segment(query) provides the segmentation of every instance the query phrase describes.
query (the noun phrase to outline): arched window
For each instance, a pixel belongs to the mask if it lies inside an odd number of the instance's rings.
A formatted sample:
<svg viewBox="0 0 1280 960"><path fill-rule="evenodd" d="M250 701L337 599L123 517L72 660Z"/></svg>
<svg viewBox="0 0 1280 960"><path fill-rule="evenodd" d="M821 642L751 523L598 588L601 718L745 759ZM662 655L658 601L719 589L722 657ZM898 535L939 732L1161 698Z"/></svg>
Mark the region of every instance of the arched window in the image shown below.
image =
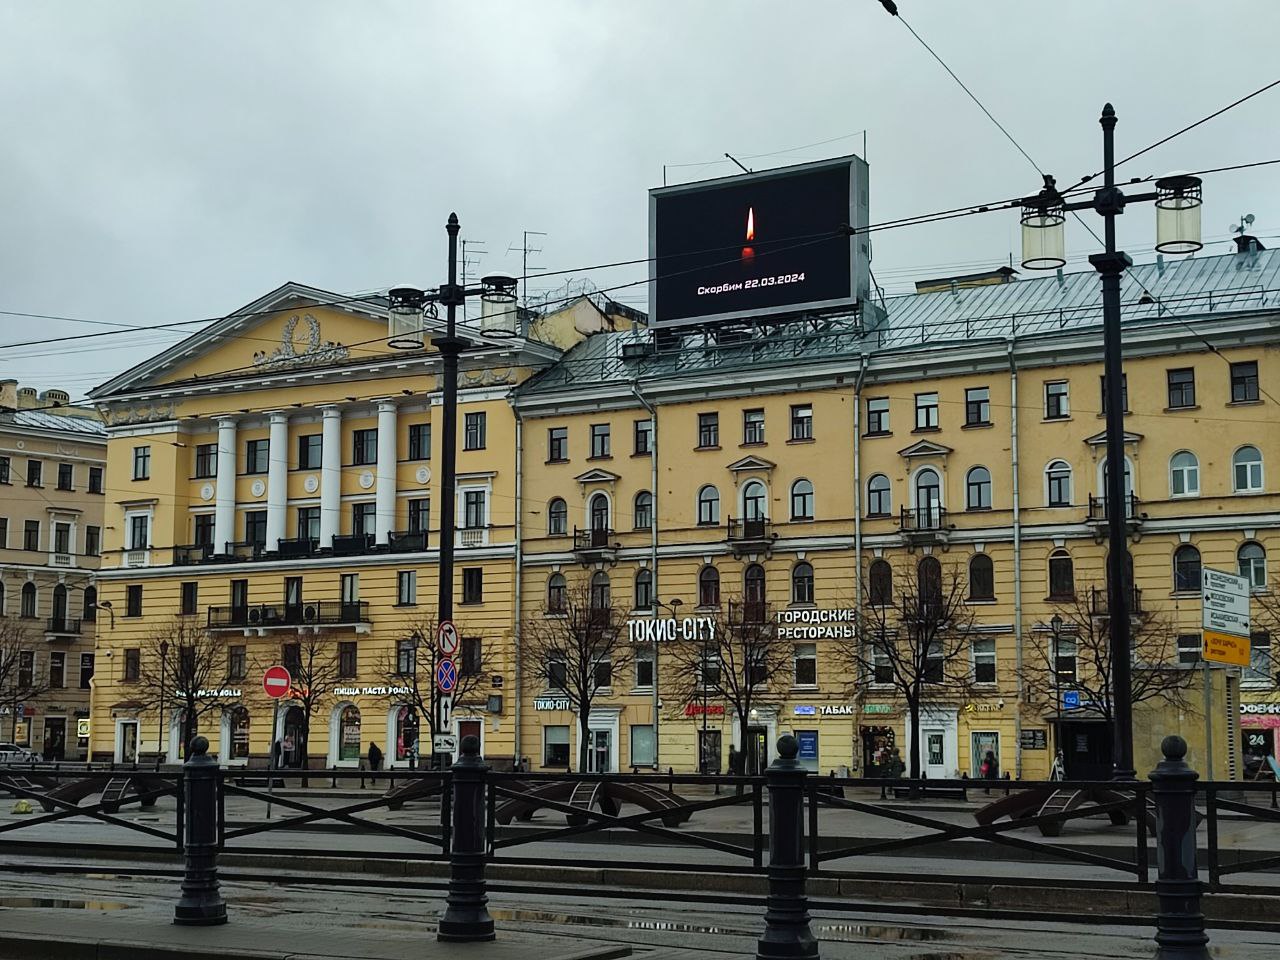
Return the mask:
<svg viewBox="0 0 1280 960"><path fill-rule="evenodd" d="M83 610L82 614L83 618L86 622L94 622L96 618L97 603L96 598L97 596L96 587L90 586L85 589L83 596ZM0 614L3 614L3 606L0 602Z"/></svg>
<svg viewBox="0 0 1280 960"><path fill-rule="evenodd" d="M24 618L33 618L36 616L37 604L37 592L35 584L29 581L22 586L21 593L21 605L20 616Z"/></svg>
<svg viewBox="0 0 1280 960"><path fill-rule="evenodd" d="M1266 585L1266 556L1265 551L1261 544L1254 542L1246 542L1239 547L1237 556L1239 575L1247 579L1252 589L1263 589Z"/></svg>
<svg viewBox="0 0 1280 960"><path fill-rule="evenodd" d="M882 559L876 559L871 564L869 570L869 603L874 606L887 606L893 603L892 592L892 572L890 564Z"/></svg>
<svg viewBox="0 0 1280 960"><path fill-rule="evenodd" d="M640 491L634 499L633 522L635 529L651 529L653 525L653 495L647 491Z"/></svg>
<svg viewBox="0 0 1280 960"><path fill-rule="evenodd" d="M610 514L608 497L603 493L597 493L591 498L589 507L590 523L592 531L604 531L610 529L609 514Z"/></svg>
<svg viewBox="0 0 1280 960"><path fill-rule="evenodd" d="M1261 452L1255 446L1244 446L1237 450L1233 456L1233 491L1237 493L1250 493L1263 491L1263 462Z"/></svg>
<svg viewBox="0 0 1280 960"><path fill-rule="evenodd" d="M337 760L342 761L359 761L362 741L361 736L361 714L359 708L354 705L349 704L342 709L339 719L337 751Z"/></svg>
<svg viewBox="0 0 1280 960"><path fill-rule="evenodd" d="M917 585L921 616L926 617L940 615L943 599L942 573L940 562L932 556L925 556L920 561L917 568Z"/></svg>
<svg viewBox="0 0 1280 960"><path fill-rule="evenodd" d="M557 614L565 612L567 600L567 586L565 577L557 573L549 577L547 589L547 612Z"/></svg>
<svg viewBox="0 0 1280 960"><path fill-rule="evenodd" d="M653 606L653 576L651 571L647 569L640 569L635 576L634 609L639 610L651 610Z"/></svg>
<svg viewBox="0 0 1280 960"><path fill-rule="evenodd" d="M891 491L889 479L884 474L876 474L869 478L867 485L867 515L872 517L889 516L891 512Z"/></svg>
<svg viewBox="0 0 1280 960"><path fill-rule="evenodd" d="M718 570L712 566L706 566L700 571L698 580L699 590L699 607L718 607L720 603L720 576Z"/></svg>
<svg viewBox="0 0 1280 960"><path fill-rule="evenodd" d="M812 520L814 516L814 486L808 479L801 479L793 483L791 490L791 517L792 521L801 520Z"/></svg>
<svg viewBox="0 0 1280 960"><path fill-rule="evenodd" d="M743 519L761 521L767 519L767 496L764 484L759 481L753 480L745 484L742 490L742 499Z"/></svg>
<svg viewBox="0 0 1280 960"><path fill-rule="evenodd" d="M592 609L598 611L607 609L610 604L610 582L608 574L603 571L597 571L592 577L590 587L590 604Z"/></svg>
<svg viewBox="0 0 1280 960"><path fill-rule="evenodd" d="M744 621L754 623L763 622L765 601L765 573L763 567L758 564L751 564L745 569L743 578L744 590Z"/></svg>
<svg viewBox="0 0 1280 960"><path fill-rule="evenodd" d="M1188 451L1179 451L1172 456L1170 463L1170 493L1171 497L1195 496L1199 495L1200 490L1198 461L1195 455Z"/></svg>
<svg viewBox="0 0 1280 960"><path fill-rule="evenodd" d="M994 569L992 559L987 554L975 554L971 559L969 565L969 600L994 600Z"/></svg>
<svg viewBox="0 0 1280 960"><path fill-rule="evenodd" d="M916 474L914 485L916 520L919 529L934 529L941 526L941 510L942 504L940 479L938 473L931 468L924 468Z"/></svg>
<svg viewBox="0 0 1280 960"><path fill-rule="evenodd" d="M1051 507L1071 506L1072 500L1072 472L1070 467L1065 461L1055 460L1050 463L1046 469L1046 479L1047 483L1046 504Z"/></svg>
<svg viewBox="0 0 1280 960"><path fill-rule="evenodd" d="M792 604L810 604L814 602L814 573L812 565L807 562L798 562L792 570Z"/></svg>
<svg viewBox="0 0 1280 960"><path fill-rule="evenodd" d="M1173 560L1174 574L1174 592L1200 593L1201 588L1201 557L1197 548L1189 544L1183 544L1175 551Z"/></svg>
<svg viewBox="0 0 1280 960"><path fill-rule="evenodd" d="M698 526L711 526L718 525L720 521L720 502L717 487L710 485L705 485L698 491L697 506Z"/></svg>
<svg viewBox="0 0 1280 960"><path fill-rule="evenodd" d="M1073 561L1069 553L1065 550L1056 550L1050 555L1048 563L1049 585L1049 598L1058 600L1073 599L1075 594Z"/></svg>
<svg viewBox="0 0 1280 960"><path fill-rule="evenodd" d="M1132 466L1127 456L1124 461L1123 491L1124 503L1124 515L1132 518L1135 514L1136 505L1133 493L1133 481ZM1099 498L1105 504L1108 487L1109 465L1105 459L1100 463L1099 478Z"/></svg>
<svg viewBox="0 0 1280 960"><path fill-rule="evenodd" d="M984 467L978 466L969 470L966 479L966 508L970 510L985 510L992 508L992 482L990 472Z"/></svg>
<svg viewBox="0 0 1280 960"><path fill-rule="evenodd" d="M566 502L561 498L554 498L549 502L547 515L548 521L548 536L562 536L567 534L568 514Z"/></svg>
<svg viewBox="0 0 1280 960"><path fill-rule="evenodd" d="M236 705L228 712L229 744L229 758L233 760L246 760L249 756L250 728L251 721L249 711L243 705Z"/></svg>

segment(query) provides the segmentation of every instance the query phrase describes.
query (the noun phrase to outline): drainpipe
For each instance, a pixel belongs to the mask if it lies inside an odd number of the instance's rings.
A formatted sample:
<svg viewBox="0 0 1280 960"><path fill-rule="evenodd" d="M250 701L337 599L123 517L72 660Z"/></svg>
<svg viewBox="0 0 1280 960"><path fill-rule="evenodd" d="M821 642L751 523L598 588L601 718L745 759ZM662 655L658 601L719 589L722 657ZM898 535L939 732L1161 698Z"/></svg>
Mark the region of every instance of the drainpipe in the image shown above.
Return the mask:
<svg viewBox="0 0 1280 960"><path fill-rule="evenodd" d="M522 495L523 419L518 407L512 404L515 417L515 493L514 516L515 553L514 564L514 612L513 635L514 663L514 761L518 770L521 759L522 707L522 585L523 578L522 561L522 518L523 504Z"/></svg>
<svg viewBox="0 0 1280 960"><path fill-rule="evenodd" d="M658 561L658 521L659 515L658 466L658 428L656 410L641 393L637 381L633 381L631 387L633 394L649 414L651 423L651 482L650 487L652 499L651 534L651 552L652 594L654 616L657 616L657 605L660 601ZM658 643L653 645L653 702L654 754L653 767L655 771L660 769L659 762L660 729L659 716L660 705L659 694Z"/></svg>
<svg viewBox="0 0 1280 960"><path fill-rule="evenodd" d="M1020 780L1022 773L1021 716L1024 688L1022 675L1023 663L1023 640L1020 507L1018 428L1018 381L1014 339L1010 339L1007 345L1007 351L1010 374L1011 413L1010 418L1011 446L1011 460L1012 522L1014 561L1014 616L1016 677L1015 744L1015 774Z"/></svg>
<svg viewBox="0 0 1280 960"><path fill-rule="evenodd" d="M855 554L855 629L859 632L855 642L860 645L864 642L861 635L862 589L862 513L860 459L861 415L861 394L866 374L867 354L859 355L859 367L854 389L853 432L853 487ZM859 719L855 716L853 726L853 739L855 744L861 744L858 729ZM854 760L859 760L858 772L865 776L865 771L861 769L861 760L854 752L851 756L851 766ZM855 705L861 701L862 687L857 687L858 694L855 698ZM860 650L859 655L865 658L865 650Z"/></svg>

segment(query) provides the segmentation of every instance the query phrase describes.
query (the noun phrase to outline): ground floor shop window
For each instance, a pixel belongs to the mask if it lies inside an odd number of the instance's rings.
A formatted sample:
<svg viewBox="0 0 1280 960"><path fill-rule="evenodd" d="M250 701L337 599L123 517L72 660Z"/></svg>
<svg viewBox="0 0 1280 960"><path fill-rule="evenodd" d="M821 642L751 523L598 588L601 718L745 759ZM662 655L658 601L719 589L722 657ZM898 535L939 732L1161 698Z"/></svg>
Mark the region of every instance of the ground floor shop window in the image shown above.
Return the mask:
<svg viewBox="0 0 1280 960"><path fill-rule="evenodd" d="M699 745L700 769L703 774L716 775L722 773L722 732L717 729L699 730Z"/></svg>
<svg viewBox="0 0 1280 960"><path fill-rule="evenodd" d="M349 705L342 710L339 726L338 760L343 761L356 761L360 760L361 744L361 715L359 709L353 705Z"/></svg>
<svg viewBox="0 0 1280 960"><path fill-rule="evenodd" d="M416 744L418 740L419 722L417 717L412 708L408 706L401 706L397 711L395 733L395 748L394 759L399 762L405 762L415 755Z"/></svg>
<svg viewBox="0 0 1280 960"><path fill-rule="evenodd" d="M1245 780L1269 780L1273 775L1273 768L1270 763L1275 760L1275 728L1246 728L1241 731L1243 756L1245 768Z"/></svg>
<svg viewBox="0 0 1280 960"><path fill-rule="evenodd" d="M877 777L888 776L894 752L897 748L895 731L891 727L877 726L863 726L859 728L864 773L868 777Z"/></svg>
<svg viewBox="0 0 1280 960"><path fill-rule="evenodd" d="M235 760L249 758L249 752L250 716L248 711L243 705L232 709L230 713L230 759Z"/></svg>
<svg viewBox="0 0 1280 960"><path fill-rule="evenodd" d="M544 750L543 759L543 765L549 767L567 767L569 763L569 726L548 726L544 728L543 746Z"/></svg>
<svg viewBox="0 0 1280 960"><path fill-rule="evenodd" d="M655 740L654 727L650 725L632 725L631 730L630 742L631 752L631 766L635 767L644 766L652 766L654 762L654 752Z"/></svg>
<svg viewBox="0 0 1280 960"><path fill-rule="evenodd" d="M984 776L983 767L989 751L995 759L997 776L1000 770L1000 746L999 733L994 731L976 731L971 734L971 764L970 777L980 778Z"/></svg>

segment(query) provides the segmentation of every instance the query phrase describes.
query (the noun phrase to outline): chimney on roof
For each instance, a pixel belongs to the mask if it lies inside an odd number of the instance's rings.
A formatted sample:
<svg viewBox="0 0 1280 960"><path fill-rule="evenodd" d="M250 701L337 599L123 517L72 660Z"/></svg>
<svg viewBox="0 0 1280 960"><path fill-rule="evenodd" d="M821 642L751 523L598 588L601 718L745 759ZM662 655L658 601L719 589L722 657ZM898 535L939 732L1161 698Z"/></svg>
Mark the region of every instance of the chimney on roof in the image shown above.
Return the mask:
<svg viewBox="0 0 1280 960"><path fill-rule="evenodd" d="M17 390L17 409L29 409L38 405L38 400L36 388L26 387L22 387Z"/></svg>
<svg viewBox="0 0 1280 960"><path fill-rule="evenodd" d="M17 409L17 387L18 381L13 379L0 380L0 411L11 411Z"/></svg>
<svg viewBox="0 0 1280 960"><path fill-rule="evenodd" d="M1241 233L1236 235L1232 238L1236 245L1238 254L1247 253L1255 253L1266 248L1257 238L1251 235Z"/></svg>
<svg viewBox="0 0 1280 960"><path fill-rule="evenodd" d="M949 290L954 293L963 288L967 288L1011 283L1016 279L1016 270L1008 266L1002 266L994 270L971 274L917 281L915 285L917 294L933 293Z"/></svg>

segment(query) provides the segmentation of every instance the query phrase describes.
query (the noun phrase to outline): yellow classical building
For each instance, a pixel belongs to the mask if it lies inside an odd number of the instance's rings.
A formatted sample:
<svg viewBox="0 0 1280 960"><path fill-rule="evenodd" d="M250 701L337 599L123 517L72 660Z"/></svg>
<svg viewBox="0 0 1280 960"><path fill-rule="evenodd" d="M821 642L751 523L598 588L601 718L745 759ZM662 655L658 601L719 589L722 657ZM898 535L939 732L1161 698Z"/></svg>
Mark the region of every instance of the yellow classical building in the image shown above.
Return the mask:
<svg viewBox="0 0 1280 960"><path fill-rule="evenodd" d="M1069 774L1100 775L1110 756L1105 685L1097 683L1097 651L1105 648L1102 368L1098 279L1091 273L1015 281L1007 271L852 311L687 331L647 330L634 312L591 297L552 317L523 317L529 336L465 329L458 437L456 603L470 685L455 709L454 731L478 734L491 763L578 769L580 726L552 664L530 657L526 641L580 588L621 627L616 668L601 656L585 751L590 769L726 769L731 749L762 766L777 735L794 731L811 768L873 775L912 746L905 700L864 634L909 596L959 589L960 640L931 665L921 698L918 754L929 777L976 776L989 750L1012 775L1046 777L1059 748ZM418 679L414 635L433 628L437 483L430 438L439 399L435 355L386 349L386 306L289 284L96 390L109 429L107 549L99 593L114 609L94 684L93 754L179 753L179 706L154 691L146 655L184 617L217 638L225 664L198 718L224 764L266 761L273 711L259 684L265 663L294 663L320 637L339 669L314 707L307 750L315 764L358 764L374 742L390 763L407 762ZM1273 755L1268 553L1279 548L1280 490L1265 467L1277 454L1277 255L1260 251L1135 267L1125 291L1126 443L1138 675L1174 677L1173 691L1145 698L1135 709L1139 769L1149 769L1159 737L1176 729L1193 742L1192 763L1223 776L1243 774L1241 746ZM767 622L776 661L742 718L725 698L691 687L682 639L735 619ZM1258 594L1250 669L1204 668L1199 657L1201 567L1246 573ZM305 690L275 706L284 762L299 761Z"/></svg>

